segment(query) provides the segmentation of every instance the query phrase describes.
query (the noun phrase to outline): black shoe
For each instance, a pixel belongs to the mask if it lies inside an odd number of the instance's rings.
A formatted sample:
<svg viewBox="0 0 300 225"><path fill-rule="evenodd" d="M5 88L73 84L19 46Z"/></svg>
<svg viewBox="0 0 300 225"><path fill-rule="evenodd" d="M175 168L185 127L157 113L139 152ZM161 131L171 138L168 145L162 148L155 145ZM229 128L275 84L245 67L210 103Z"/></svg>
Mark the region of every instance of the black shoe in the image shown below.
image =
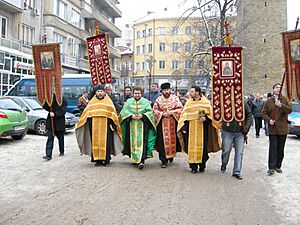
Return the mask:
<svg viewBox="0 0 300 225"><path fill-rule="evenodd" d="M234 174L233 176L238 179L241 180L243 179L241 175L239 174Z"/></svg>
<svg viewBox="0 0 300 225"><path fill-rule="evenodd" d="M46 160L51 160L51 157L45 156L41 157Z"/></svg>
<svg viewBox="0 0 300 225"><path fill-rule="evenodd" d="M64 155L64 153L60 153L59 156L59 157L63 157Z"/></svg>
<svg viewBox="0 0 300 225"><path fill-rule="evenodd" d="M274 175L275 171L274 169L269 169L267 172L268 175L270 176Z"/></svg>
<svg viewBox="0 0 300 225"><path fill-rule="evenodd" d="M259 138L259 135L256 135L256 138Z"/></svg>
<svg viewBox="0 0 300 225"><path fill-rule="evenodd" d="M144 163L139 163L138 166L139 169L143 169L144 167Z"/></svg>
<svg viewBox="0 0 300 225"><path fill-rule="evenodd" d="M167 167L167 163L162 163L161 166L161 168L166 168Z"/></svg>
<svg viewBox="0 0 300 225"><path fill-rule="evenodd" d="M101 161L97 161L95 164L96 167L101 166L103 165Z"/></svg>
<svg viewBox="0 0 300 225"><path fill-rule="evenodd" d="M278 168L275 168L275 171L278 173L282 173L282 169Z"/></svg>
<svg viewBox="0 0 300 225"><path fill-rule="evenodd" d="M205 172L205 168L201 167L199 169L200 174L201 173Z"/></svg>
<svg viewBox="0 0 300 225"><path fill-rule="evenodd" d="M192 168L191 173L196 174L197 172L198 171L193 169Z"/></svg>
<svg viewBox="0 0 300 225"><path fill-rule="evenodd" d="M227 166L223 165L221 167L221 172L225 172L226 171L226 167Z"/></svg>
<svg viewBox="0 0 300 225"><path fill-rule="evenodd" d="M175 158L170 158L168 159L170 163L172 163L174 159Z"/></svg>

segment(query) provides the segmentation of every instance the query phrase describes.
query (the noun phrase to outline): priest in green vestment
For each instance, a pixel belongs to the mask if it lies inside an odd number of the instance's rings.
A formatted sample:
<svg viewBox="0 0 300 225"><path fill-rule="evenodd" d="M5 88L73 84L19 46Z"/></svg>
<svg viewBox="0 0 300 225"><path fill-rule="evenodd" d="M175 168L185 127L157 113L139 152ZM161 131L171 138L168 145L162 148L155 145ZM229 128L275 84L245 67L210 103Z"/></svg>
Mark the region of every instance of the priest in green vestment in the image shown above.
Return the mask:
<svg viewBox="0 0 300 225"><path fill-rule="evenodd" d="M156 138L156 132L154 114L148 100L142 97L142 90L139 86L133 89L133 98L128 99L120 113L119 118L122 130L124 147L123 152L122 150L123 155L128 155L131 159L132 163L140 169L144 168L145 159L148 158L153 157L153 149L155 144Z"/></svg>

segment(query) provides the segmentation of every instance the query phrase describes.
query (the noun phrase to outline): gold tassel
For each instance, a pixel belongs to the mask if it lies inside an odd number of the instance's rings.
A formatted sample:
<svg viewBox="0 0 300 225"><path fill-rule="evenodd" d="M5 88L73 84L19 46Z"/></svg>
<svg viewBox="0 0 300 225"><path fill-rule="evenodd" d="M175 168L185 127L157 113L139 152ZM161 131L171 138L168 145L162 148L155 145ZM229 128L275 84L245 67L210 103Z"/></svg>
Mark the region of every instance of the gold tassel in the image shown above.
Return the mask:
<svg viewBox="0 0 300 225"><path fill-rule="evenodd" d="M230 125L228 121L226 124L226 126L228 126L229 128Z"/></svg>
<svg viewBox="0 0 300 225"><path fill-rule="evenodd" d="M239 123L239 126L242 126L241 120Z"/></svg>

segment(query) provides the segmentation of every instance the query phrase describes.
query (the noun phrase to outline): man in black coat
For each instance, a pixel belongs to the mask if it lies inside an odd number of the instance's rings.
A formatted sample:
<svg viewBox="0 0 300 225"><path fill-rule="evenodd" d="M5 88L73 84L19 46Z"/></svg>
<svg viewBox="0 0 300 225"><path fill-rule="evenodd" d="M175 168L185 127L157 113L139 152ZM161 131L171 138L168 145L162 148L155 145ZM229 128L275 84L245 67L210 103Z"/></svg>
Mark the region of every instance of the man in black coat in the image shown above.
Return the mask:
<svg viewBox="0 0 300 225"><path fill-rule="evenodd" d="M51 117L53 118L54 133L57 138L58 138L59 146L59 152L60 152L59 156L64 156L64 142L65 122L65 116L67 107L67 103L65 99L63 98L62 104L63 105L59 106L56 100L56 98L54 95L53 100L52 106L52 110L51 112L50 107L46 102L43 106L43 108L49 112L47 117L46 126L46 127L48 131L48 138L46 144L46 156L43 157L43 159L50 160L52 159L52 154L54 138L52 130Z"/></svg>

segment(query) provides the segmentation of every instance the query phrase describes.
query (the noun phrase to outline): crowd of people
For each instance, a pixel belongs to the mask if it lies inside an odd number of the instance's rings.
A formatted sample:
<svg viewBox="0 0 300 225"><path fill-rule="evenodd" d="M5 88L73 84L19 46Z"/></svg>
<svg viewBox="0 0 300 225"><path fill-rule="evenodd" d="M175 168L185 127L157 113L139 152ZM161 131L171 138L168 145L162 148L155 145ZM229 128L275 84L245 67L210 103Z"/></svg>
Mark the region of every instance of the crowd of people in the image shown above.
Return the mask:
<svg viewBox="0 0 300 225"><path fill-rule="evenodd" d="M157 150L161 164L161 168L166 168L168 164L173 162L177 152L183 151L187 153L188 162L192 173L204 173L210 152L222 151L220 168L223 173L226 169L232 148L235 150L234 162L232 176L238 179L243 179L241 174L244 146L247 141L247 136L254 119L256 135L259 139L262 126L262 121L264 121L265 134L269 136L269 166L267 174L272 176L275 172L282 173L281 169L286 138L288 132L287 117L291 110L291 104L288 99L280 94L281 84L274 84L272 93L267 94L263 97L257 93L255 99L252 95L245 99L244 106L245 116L243 121L218 122L213 119L211 101L201 91L200 86L192 86L186 96L181 96L179 92L171 93L171 83L163 83L160 87L155 82L152 86L152 91L144 94L142 88L126 86L123 95L113 93L111 84L95 86L90 93L84 93L78 99L78 106L81 115L75 131L77 142L81 153L91 156L91 161L95 162L95 166L109 166L111 155L123 154L129 156L131 163L139 169L143 169L147 158L153 157L153 150ZM50 160L52 155L54 133L48 135L45 159ZM58 132L59 125L54 122L54 128L48 125L48 131L54 129L60 141L60 155L64 156L63 143L63 135ZM61 112L65 112L65 104L61 110L49 112L49 118L62 120ZM49 107L43 107L49 111Z"/></svg>

